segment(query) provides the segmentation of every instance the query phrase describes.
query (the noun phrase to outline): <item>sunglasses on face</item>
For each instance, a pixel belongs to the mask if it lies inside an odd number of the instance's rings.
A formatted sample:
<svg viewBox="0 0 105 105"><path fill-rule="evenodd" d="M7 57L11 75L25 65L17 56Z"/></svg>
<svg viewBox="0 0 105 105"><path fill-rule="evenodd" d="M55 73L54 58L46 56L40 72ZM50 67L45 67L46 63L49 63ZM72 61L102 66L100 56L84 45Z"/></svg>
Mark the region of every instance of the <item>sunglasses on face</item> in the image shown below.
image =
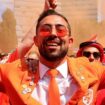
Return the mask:
<svg viewBox="0 0 105 105"><path fill-rule="evenodd" d="M49 24L45 24L41 26L39 30L39 34L42 36L48 36L52 34L52 28L53 26ZM67 35L68 32L66 27L65 26L60 24L56 24L55 27L57 36L59 37L63 37Z"/></svg>
<svg viewBox="0 0 105 105"><path fill-rule="evenodd" d="M83 54L83 56L87 57L87 58L91 56L92 53L93 55L93 56L95 59L99 59L101 55L100 54L99 52L95 52L91 53L92 52L86 51L84 51Z"/></svg>

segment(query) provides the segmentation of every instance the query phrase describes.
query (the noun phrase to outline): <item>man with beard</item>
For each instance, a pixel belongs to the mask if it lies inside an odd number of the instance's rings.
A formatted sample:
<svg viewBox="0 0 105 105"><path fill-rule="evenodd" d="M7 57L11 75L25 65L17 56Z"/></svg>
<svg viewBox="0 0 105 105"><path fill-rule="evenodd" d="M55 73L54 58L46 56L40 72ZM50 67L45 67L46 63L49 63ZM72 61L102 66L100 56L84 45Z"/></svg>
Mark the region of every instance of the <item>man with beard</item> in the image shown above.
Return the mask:
<svg viewBox="0 0 105 105"><path fill-rule="evenodd" d="M72 44L73 40L71 36L71 31L70 26L67 19L62 15L53 10L48 10L44 12L43 12L39 18L37 23L36 30L36 36L34 37L34 41L39 50L40 55L39 58L38 68L36 71L32 72L28 69L25 62L24 63L24 59L18 60L12 63L1 65L0 66L0 72L6 92L12 105L95 105L97 89L99 85L99 83L105 79L103 66L102 65L98 63L90 64L88 60L85 58L71 58L67 57L67 53L69 48ZM103 84L105 84L104 81Z"/></svg>

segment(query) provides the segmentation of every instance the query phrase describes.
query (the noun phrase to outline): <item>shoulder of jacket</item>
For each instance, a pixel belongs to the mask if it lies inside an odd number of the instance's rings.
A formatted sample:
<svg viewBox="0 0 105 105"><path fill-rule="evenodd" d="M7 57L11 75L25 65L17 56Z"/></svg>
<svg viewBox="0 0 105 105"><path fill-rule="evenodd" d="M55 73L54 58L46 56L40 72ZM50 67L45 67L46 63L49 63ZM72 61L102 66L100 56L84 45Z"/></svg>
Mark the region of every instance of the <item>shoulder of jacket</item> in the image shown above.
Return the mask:
<svg viewBox="0 0 105 105"><path fill-rule="evenodd" d="M0 70L2 73L5 72L3 73L11 71L13 67L14 68L20 67L18 66L22 64L21 63L20 59L19 59L15 61L10 63L0 64Z"/></svg>
<svg viewBox="0 0 105 105"><path fill-rule="evenodd" d="M89 60L87 59L89 58L83 57L71 58L69 56L68 60L69 58L69 61L77 64L90 64Z"/></svg>

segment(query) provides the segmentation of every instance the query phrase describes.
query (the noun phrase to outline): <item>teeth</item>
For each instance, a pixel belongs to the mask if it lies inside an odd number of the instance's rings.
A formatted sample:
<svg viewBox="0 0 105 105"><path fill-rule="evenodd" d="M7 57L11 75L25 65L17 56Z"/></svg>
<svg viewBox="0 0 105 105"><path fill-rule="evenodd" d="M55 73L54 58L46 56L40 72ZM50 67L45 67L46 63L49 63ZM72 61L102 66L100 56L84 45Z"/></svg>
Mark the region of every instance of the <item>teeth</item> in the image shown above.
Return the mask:
<svg viewBox="0 0 105 105"><path fill-rule="evenodd" d="M48 46L57 46L57 43L47 43Z"/></svg>

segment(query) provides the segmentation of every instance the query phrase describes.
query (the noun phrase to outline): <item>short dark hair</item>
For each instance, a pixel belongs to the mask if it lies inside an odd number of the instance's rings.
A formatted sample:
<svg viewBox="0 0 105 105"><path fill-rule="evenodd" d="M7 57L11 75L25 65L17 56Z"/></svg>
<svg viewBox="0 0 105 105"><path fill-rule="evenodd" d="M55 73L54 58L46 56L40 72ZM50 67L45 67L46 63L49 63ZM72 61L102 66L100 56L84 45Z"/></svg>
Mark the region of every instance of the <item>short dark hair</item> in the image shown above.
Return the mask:
<svg viewBox="0 0 105 105"><path fill-rule="evenodd" d="M84 42L80 43L79 49L80 48L81 48L91 45L98 42L95 41L88 41Z"/></svg>
<svg viewBox="0 0 105 105"><path fill-rule="evenodd" d="M61 17L67 22L69 31L69 35L71 36L71 28L69 23L65 16L64 16L61 14L52 9L50 9L48 10L43 12L39 17L37 21L36 28L36 36L37 34L37 30L41 21L42 20L46 17L52 15L56 15Z"/></svg>

